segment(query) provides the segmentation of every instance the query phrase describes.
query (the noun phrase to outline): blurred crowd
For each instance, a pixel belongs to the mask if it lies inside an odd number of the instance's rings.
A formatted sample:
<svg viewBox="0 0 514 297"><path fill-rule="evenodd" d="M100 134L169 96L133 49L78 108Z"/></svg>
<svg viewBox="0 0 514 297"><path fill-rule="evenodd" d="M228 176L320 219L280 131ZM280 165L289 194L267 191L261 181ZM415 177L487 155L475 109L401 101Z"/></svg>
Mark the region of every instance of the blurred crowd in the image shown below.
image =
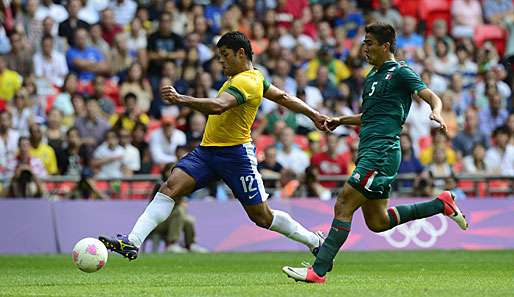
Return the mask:
<svg viewBox="0 0 514 297"><path fill-rule="evenodd" d="M50 175L77 176L93 196L107 198L93 183L98 178L117 179L139 174L158 174L165 165L174 162L200 143L207 117L188 108L168 105L159 97L159 86L172 84L180 93L198 97L214 97L226 78L216 57L216 43L222 33L235 30L244 32L252 42L255 66L275 85L298 97L321 112L330 115L348 115L360 112L363 82L370 67L360 54L365 25L374 21L390 22L397 30L397 59L406 61L443 100L443 114L450 132L443 135L429 118L430 107L415 96L401 139L403 158L399 172L435 178L470 174L514 176L514 117L512 99L514 48L514 8L512 0L319 0L243 0L239 1L199 0L1 0L0 5L0 180L4 181L3 195L9 197L37 197L45 194L43 178ZM311 120L264 100L255 121L253 135L259 154L259 167L264 177L273 178L266 185L280 189L274 194L281 197L296 196L299 185L305 185L308 195L329 199L336 182L323 180L322 176L347 175L353 171L358 143L358 129L340 127L330 136L316 132ZM422 12L423 6L446 6L448 17L431 18ZM224 197L230 194L222 186L214 185L201 195ZM504 33L498 38L478 38L482 29ZM423 178L407 186L422 188ZM74 193L83 194L79 186Z"/></svg>

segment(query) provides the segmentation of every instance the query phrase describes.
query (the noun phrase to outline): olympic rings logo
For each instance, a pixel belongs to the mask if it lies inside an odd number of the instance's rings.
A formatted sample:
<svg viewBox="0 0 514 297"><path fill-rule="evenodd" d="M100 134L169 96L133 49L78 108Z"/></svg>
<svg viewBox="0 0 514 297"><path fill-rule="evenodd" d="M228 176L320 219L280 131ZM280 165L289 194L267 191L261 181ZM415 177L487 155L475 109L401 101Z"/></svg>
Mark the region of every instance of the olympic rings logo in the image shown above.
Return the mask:
<svg viewBox="0 0 514 297"><path fill-rule="evenodd" d="M394 228L378 234L379 235L384 237L390 245L396 248L403 248L407 246L412 242L419 247L424 248L430 248L437 242L437 238L446 233L448 225L447 218L442 215L438 215L436 216L440 221L440 227L436 229L434 225L426 219L419 219L407 224L400 225ZM429 237L426 239L418 237L423 234ZM393 236L397 233L401 234L398 236Z"/></svg>

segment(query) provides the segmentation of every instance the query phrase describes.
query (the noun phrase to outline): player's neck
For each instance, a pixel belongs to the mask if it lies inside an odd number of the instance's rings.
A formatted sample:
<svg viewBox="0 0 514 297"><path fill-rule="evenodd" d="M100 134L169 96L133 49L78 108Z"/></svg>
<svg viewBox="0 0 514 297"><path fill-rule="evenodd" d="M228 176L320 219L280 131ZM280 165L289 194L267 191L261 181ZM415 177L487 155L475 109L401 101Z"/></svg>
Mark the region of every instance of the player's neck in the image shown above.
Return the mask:
<svg viewBox="0 0 514 297"><path fill-rule="evenodd" d="M379 61L374 65L377 69L380 69L384 63L391 61L395 61L394 55L392 54L388 54Z"/></svg>
<svg viewBox="0 0 514 297"><path fill-rule="evenodd" d="M255 69L254 68L252 62L248 61L248 62L242 65L241 65L240 69L237 70L239 70L236 74L246 71Z"/></svg>

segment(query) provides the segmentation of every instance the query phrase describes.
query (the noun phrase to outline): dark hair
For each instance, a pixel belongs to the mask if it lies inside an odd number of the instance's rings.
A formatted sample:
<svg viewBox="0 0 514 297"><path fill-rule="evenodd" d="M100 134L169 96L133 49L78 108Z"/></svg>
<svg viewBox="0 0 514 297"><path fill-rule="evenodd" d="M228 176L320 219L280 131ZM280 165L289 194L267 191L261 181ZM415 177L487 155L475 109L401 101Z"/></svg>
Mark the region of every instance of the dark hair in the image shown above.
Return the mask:
<svg viewBox="0 0 514 297"><path fill-rule="evenodd" d="M495 137L499 135L499 134L503 134L509 136L510 138L510 131L507 126L501 126L499 127L498 127L492 132L492 136Z"/></svg>
<svg viewBox="0 0 514 297"><path fill-rule="evenodd" d="M237 31L233 31L224 34L220 39L216 45L219 49L224 46L236 52L241 48L243 48L248 59L252 62L253 53L251 45L249 39L242 33Z"/></svg>
<svg viewBox="0 0 514 297"><path fill-rule="evenodd" d="M390 44L389 51L394 54L396 50L396 36L395 29L390 24L377 22L379 23L374 23L370 24L365 27L365 32L373 35L381 45L387 42Z"/></svg>
<svg viewBox="0 0 514 297"><path fill-rule="evenodd" d="M133 99L137 101L137 97L135 93L129 92L123 97L123 102L126 104L127 101L132 98Z"/></svg>

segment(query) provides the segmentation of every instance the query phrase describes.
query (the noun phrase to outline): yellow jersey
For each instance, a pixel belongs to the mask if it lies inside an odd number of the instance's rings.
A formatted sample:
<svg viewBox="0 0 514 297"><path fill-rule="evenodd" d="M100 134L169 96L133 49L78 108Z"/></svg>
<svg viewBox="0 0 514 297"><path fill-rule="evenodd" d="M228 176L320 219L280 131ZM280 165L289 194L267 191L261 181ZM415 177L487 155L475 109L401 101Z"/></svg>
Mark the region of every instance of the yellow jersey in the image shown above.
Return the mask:
<svg viewBox="0 0 514 297"><path fill-rule="evenodd" d="M251 141L251 128L255 119L258 109L262 101L263 95L271 84L266 80L258 69L244 71L229 78L218 91L218 95L224 92L231 94L236 98L238 105L226 111L219 115L209 115L201 144L201 146L233 146L249 142Z"/></svg>

